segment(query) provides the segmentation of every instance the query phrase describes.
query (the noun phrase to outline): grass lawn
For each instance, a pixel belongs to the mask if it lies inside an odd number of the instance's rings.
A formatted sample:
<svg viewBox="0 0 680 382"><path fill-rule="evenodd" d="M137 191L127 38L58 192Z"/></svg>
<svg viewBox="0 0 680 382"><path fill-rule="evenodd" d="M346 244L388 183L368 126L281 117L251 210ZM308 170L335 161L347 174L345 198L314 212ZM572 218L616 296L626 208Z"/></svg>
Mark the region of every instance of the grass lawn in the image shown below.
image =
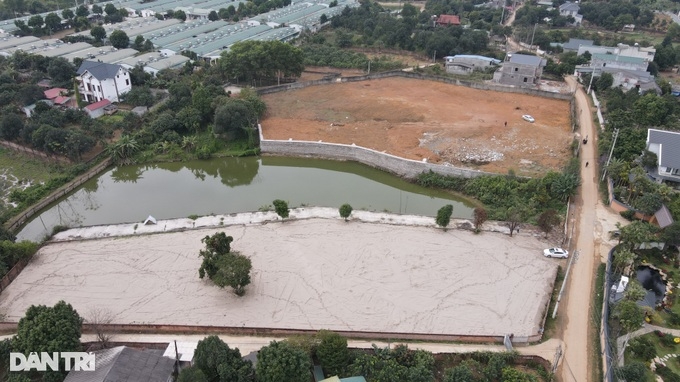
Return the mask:
<svg viewBox="0 0 680 382"><path fill-rule="evenodd" d="M0 211L3 211L9 195L14 189L23 189L29 185L44 182L63 172L63 167L58 164L52 164L15 151L0 147Z"/></svg>
<svg viewBox="0 0 680 382"><path fill-rule="evenodd" d="M667 347L662 344L659 336L652 332L639 337L650 339L654 345L656 351L656 355L660 358L668 354L680 354L680 344ZM665 363L668 368L675 373L680 375L680 357L671 357L666 360ZM627 348L624 355L625 363L627 364L634 361L642 361L641 359L634 357L628 348ZM655 381L655 379L650 371L647 381L651 382Z"/></svg>
<svg viewBox="0 0 680 382"><path fill-rule="evenodd" d="M57 164L50 164L49 162L37 159L32 157L15 151L0 147L0 169L6 170L21 180L28 180L32 182L40 182L48 180L54 176L55 172L59 172L64 168Z"/></svg>

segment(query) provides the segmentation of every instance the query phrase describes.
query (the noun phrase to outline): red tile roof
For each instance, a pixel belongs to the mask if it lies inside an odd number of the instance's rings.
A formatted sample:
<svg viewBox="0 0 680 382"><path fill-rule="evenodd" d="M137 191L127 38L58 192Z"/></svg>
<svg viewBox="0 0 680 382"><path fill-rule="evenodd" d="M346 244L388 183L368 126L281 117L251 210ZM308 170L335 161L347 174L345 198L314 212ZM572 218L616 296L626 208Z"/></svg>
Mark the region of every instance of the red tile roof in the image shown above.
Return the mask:
<svg viewBox="0 0 680 382"><path fill-rule="evenodd" d="M436 21L437 25L460 25L460 20L459 16L455 15L440 15Z"/></svg>
<svg viewBox="0 0 680 382"><path fill-rule="evenodd" d="M53 88L44 91L44 94L47 99L53 99L59 96L63 93L67 93L67 89L59 88Z"/></svg>
<svg viewBox="0 0 680 382"><path fill-rule="evenodd" d="M70 100L70 97L64 96L59 96L55 98L53 102L56 104L61 105L65 103Z"/></svg>
<svg viewBox="0 0 680 382"><path fill-rule="evenodd" d="M89 105L84 108L89 111L93 111L107 106L111 104L111 102L107 99L103 99L103 100Z"/></svg>

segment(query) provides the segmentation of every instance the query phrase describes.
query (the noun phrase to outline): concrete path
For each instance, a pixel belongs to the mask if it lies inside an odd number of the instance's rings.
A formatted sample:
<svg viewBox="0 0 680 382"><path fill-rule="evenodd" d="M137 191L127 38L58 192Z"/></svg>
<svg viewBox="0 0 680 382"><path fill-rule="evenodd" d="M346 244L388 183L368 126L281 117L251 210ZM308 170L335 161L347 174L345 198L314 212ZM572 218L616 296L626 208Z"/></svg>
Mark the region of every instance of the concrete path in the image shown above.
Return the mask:
<svg viewBox="0 0 680 382"><path fill-rule="evenodd" d="M503 352L507 350L503 345L488 345L420 342L404 342L411 349L420 349L436 353L452 353L493 352ZM114 342L157 343L169 343L173 341L184 342L198 342L208 335L172 335L160 334L156 335L130 334L114 334L109 341ZM239 349L242 355L258 350L272 341L281 341L286 337L265 337L218 335L221 339L231 347ZM521 355L537 355L553 363L556 351L563 343L558 339L552 339L536 345L515 348ZM374 344L380 347L392 347L403 342L394 342L355 340L348 340L349 348L370 349ZM93 342L97 340L94 334L84 334L81 338L81 342ZM11 337L11 335L0 336L0 341Z"/></svg>

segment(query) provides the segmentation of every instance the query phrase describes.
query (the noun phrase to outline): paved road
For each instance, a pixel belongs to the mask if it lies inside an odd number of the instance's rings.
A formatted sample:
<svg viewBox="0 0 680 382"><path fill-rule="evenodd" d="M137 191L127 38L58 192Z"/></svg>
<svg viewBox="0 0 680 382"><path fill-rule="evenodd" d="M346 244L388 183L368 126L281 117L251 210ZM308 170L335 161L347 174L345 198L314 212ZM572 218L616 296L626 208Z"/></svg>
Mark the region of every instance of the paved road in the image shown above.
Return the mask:
<svg viewBox="0 0 680 382"><path fill-rule="evenodd" d="M577 86L576 95L577 111L579 118L581 136L590 135L590 143L584 146L580 158L582 171L581 176L582 184L575 200L577 207L576 216L577 228L573 241L574 245L572 249L579 251L579 256L573 263L570 274L566 300L558 314L565 318L560 321L563 329L562 338L565 345L563 359L558 373L562 382L586 382L592 380L594 365L590 364L591 343L589 333L594 324L591 318L593 282L596 268L600 261L599 251L595 249L596 207L598 201L597 166L596 159L597 135L593 125L587 97L582 87L577 85L574 77L568 77L567 81L572 88Z"/></svg>

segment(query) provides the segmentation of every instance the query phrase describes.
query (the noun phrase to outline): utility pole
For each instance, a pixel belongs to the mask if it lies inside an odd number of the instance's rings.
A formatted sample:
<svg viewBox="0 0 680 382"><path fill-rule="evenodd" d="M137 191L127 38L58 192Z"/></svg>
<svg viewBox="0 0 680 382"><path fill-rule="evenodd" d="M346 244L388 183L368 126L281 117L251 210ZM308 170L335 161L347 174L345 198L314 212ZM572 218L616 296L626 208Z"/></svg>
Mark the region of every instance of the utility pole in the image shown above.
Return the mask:
<svg viewBox="0 0 680 382"><path fill-rule="evenodd" d="M592 83L595 76L596 68L593 68L593 71L591 73L591 77L589 83L589 85L587 90L587 94L590 94Z"/></svg>
<svg viewBox="0 0 680 382"><path fill-rule="evenodd" d="M607 161L604 168L602 179L602 181L604 181L606 174L606 170L607 168L610 163L612 155L613 155L613 151L615 147L619 132L618 128L614 130L613 137L613 141Z"/></svg>
<svg viewBox="0 0 680 382"><path fill-rule="evenodd" d="M434 50L433 57L433 63L436 63L436 50Z"/></svg>
<svg viewBox="0 0 680 382"><path fill-rule="evenodd" d="M536 23L533 30L530 46L530 49L533 49L533 44L536 30L538 23Z"/></svg>

